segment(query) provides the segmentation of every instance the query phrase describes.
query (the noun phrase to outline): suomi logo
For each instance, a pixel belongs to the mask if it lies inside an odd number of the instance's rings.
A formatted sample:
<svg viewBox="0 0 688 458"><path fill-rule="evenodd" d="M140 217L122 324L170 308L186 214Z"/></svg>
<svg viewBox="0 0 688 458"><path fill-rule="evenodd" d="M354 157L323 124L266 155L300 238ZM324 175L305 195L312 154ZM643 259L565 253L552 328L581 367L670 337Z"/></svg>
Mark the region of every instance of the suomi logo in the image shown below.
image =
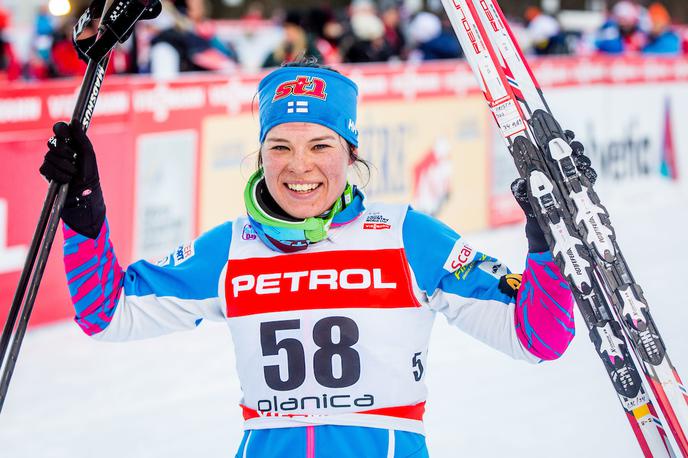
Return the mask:
<svg viewBox="0 0 688 458"><path fill-rule="evenodd" d="M287 114L298 113L308 113L309 111L308 105L308 101L288 101L287 104Z"/></svg>

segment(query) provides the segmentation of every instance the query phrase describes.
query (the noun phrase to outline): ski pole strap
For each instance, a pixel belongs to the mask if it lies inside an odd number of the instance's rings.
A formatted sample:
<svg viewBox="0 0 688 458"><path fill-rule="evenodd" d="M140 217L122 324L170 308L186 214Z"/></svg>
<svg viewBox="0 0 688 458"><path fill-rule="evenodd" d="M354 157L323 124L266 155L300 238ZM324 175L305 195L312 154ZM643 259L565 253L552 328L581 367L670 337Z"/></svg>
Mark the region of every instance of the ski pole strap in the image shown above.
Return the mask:
<svg viewBox="0 0 688 458"><path fill-rule="evenodd" d="M162 7L160 0L116 0L110 4L108 11L103 14L103 10L105 6L105 0L94 0L82 15L73 29L72 37L74 46L80 58L87 62L92 59L99 60L103 57L114 47L117 42L124 43L134 30L134 26L137 21L155 18L160 14Z"/></svg>
<svg viewBox="0 0 688 458"><path fill-rule="evenodd" d="M72 37L73 45L77 52L80 59L88 63L90 59L86 53L94 44L96 39L98 23L104 6L105 0L94 0L83 13L73 28Z"/></svg>

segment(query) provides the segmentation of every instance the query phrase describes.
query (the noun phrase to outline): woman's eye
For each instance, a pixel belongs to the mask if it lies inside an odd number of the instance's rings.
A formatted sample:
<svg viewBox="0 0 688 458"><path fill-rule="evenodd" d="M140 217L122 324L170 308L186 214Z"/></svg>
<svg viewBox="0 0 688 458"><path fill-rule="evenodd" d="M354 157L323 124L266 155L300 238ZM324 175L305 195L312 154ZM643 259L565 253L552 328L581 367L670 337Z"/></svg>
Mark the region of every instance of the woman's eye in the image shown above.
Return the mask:
<svg viewBox="0 0 688 458"><path fill-rule="evenodd" d="M314 144L314 149L319 150L327 149L331 146L327 144L316 144L315 146Z"/></svg>
<svg viewBox="0 0 688 458"><path fill-rule="evenodd" d="M273 150L282 151L286 151L288 148L286 146L282 145L275 145L270 148Z"/></svg>

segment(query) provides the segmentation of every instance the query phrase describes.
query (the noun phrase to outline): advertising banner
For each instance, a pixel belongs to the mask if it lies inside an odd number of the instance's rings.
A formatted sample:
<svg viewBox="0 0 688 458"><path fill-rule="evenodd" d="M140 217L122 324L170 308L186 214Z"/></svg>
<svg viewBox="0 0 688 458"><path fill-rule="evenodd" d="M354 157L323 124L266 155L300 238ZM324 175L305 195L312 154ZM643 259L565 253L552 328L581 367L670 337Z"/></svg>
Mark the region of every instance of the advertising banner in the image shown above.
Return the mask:
<svg viewBox="0 0 688 458"><path fill-rule="evenodd" d="M243 186L256 164L258 150L256 92L261 75L229 75L191 74L167 83L137 76L107 76L88 135L96 148L113 243L122 266L142 257L153 261L203 231L244 212ZM352 173L351 180L362 185L371 199L406 203L437 217L461 232L478 230L519 219L508 188L516 174L506 149L492 128L493 124L469 67L462 60L414 64L387 64L340 67L359 84L360 156L373 164L370 178ZM600 189L613 194L619 185L642 189L653 179L681 180L688 168L688 131L679 123L688 116L688 59L633 58L594 58L533 59L533 68L557 117L584 142L600 175ZM0 233L0 317L6 315L48 186L38 173L53 122L70 118L80 80L62 80L36 84L13 84L0 87ZM58 232L30 323L38 324L73 315L62 267L61 236Z"/></svg>
<svg viewBox="0 0 688 458"><path fill-rule="evenodd" d="M490 119L485 115L483 97L476 94L461 98L453 97L433 97L415 101L410 109L406 101L370 102L360 109L361 156L371 161L374 166L368 186L364 188L371 199L392 202L409 203L415 208L437 217L460 232L484 228L487 223L486 203L488 199L488 186L487 136Z"/></svg>
<svg viewBox="0 0 688 458"><path fill-rule="evenodd" d="M51 133L49 125L42 129L19 131L13 141L7 136L0 137L0 154L2 158L0 170L0 317L6 317L23 267L24 257L35 229L47 190L48 184L37 172L47 148L46 142ZM93 127L88 134L97 147L102 186L107 203L108 219L112 221L112 237L122 262L130 261L131 237L126 225L119 222L131 220L131 204L134 198L134 187L131 172L133 168L133 151L127 146L131 136L123 123L102 121ZM38 294L31 323L36 324L73 315L73 307L69 298L62 259L62 232L59 228L52 248Z"/></svg>
<svg viewBox="0 0 688 458"><path fill-rule="evenodd" d="M153 259L161 257L169 253L170 248L184 241L193 239L194 234L195 183L197 132L192 130L139 135L137 139L137 162L135 220L134 234L135 238L133 258Z"/></svg>
<svg viewBox="0 0 688 458"><path fill-rule="evenodd" d="M552 111L565 129L573 130L577 137L586 147L585 152L599 176L596 188L603 199L641 198L652 193L652 186L659 180L678 180L685 171L688 164L688 131L681 127L680 121L688 115L688 83L670 83L663 85L646 85L640 84L553 88L544 90ZM509 184L517 175L513 162L498 132L493 128L492 143L492 198L490 206L490 225L494 226L519 220L522 216L509 191Z"/></svg>

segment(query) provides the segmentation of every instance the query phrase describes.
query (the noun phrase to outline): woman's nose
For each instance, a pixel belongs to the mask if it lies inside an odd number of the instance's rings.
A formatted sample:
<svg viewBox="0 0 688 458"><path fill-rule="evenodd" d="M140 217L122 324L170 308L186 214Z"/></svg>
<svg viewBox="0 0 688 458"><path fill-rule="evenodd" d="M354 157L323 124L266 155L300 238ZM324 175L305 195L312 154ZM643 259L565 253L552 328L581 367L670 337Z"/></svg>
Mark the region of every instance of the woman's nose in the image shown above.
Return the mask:
<svg viewBox="0 0 688 458"><path fill-rule="evenodd" d="M295 149L294 154L292 154L289 164L290 169L294 172L301 173L306 172L311 170L313 166L312 158L309 152L302 148L299 149Z"/></svg>

